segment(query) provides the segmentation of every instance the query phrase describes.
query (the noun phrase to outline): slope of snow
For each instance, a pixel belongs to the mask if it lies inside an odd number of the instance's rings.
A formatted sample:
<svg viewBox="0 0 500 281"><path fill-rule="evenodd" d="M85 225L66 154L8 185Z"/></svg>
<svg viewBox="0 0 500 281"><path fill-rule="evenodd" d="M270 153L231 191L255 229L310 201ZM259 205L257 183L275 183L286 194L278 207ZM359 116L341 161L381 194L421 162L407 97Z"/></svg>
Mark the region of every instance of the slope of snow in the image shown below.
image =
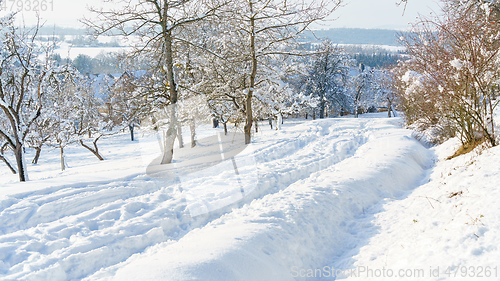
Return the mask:
<svg viewBox="0 0 500 281"><path fill-rule="evenodd" d="M500 280L500 252L498 246L500 239L500 206L497 201L500 199L498 163L500 163L500 147L488 149L480 148L468 154L450 160L446 160L459 145L457 139L453 139L433 149L436 165L429 173L427 182L413 191L404 200L390 200L372 207L366 216L362 216L352 225L351 230L356 246L339 258L335 258L327 266L347 273L339 275L339 279L366 280L393 280L398 277L407 280Z"/></svg>
<svg viewBox="0 0 500 281"><path fill-rule="evenodd" d="M362 119L336 119L286 122L283 131L273 131L262 125L253 144L231 159L204 170L175 178L153 178L147 172L148 165L158 156L158 140L156 135L139 135L139 142L129 142L127 134L112 136L102 140L100 149L107 159L101 163L84 149L73 145L66 150L70 168L63 172L58 171L58 151L49 149L44 151L39 165L29 165L31 182L21 184L4 169L0 170L3 183L0 192L0 279L5 280L101 280L119 276L144 259L152 258L163 251L174 251L192 243L183 254L187 272L198 261L205 260L212 252L200 246L213 246L213 253L221 256L220 262L230 262L230 253L240 255L240 260L234 260L241 267L249 256L238 250L257 245L262 246L253 259L264 256L271 261L262 274L283 274L287 266L299 262L305 265L316 264L336 250L327 247L342 244L342 235L335 235L336 231L346 229L342 222L383 198L413 187L421 172L428 152L410 137L410 132L399 128L399 119ZM199 131L200 151L205 151L203 140L220 132L207 126ZM318 239L322 241L321 254L313 255L310 247ZM211 275L222 279L238 272L227 272ZM192 274L205 274L201 269ZM173 273L176 267L166 268Z"/></svg>

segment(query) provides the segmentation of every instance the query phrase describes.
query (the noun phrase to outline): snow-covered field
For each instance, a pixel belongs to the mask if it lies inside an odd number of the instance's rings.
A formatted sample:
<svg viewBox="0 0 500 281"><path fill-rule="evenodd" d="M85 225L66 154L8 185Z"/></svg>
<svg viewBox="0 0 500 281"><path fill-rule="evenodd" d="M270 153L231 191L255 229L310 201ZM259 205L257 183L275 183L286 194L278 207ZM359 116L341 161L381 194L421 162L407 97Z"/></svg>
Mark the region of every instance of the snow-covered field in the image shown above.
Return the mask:
<svg viewBox="0 0 500 281"><path fill-rule="evenodd" d="M436 148L428 149L412 138L410 131L401 129L401 119L376 114L357 119L341 118L318 120L286 120L282 131L273 131L262 122L251 146L241 147L233 144L231 136L239 143L238 134L223 137L220 130L205 126L198 130L199 147L178 149L175 163L164 171L155 168L154 161L159 155L157 135L139 133L138 141L130 142L128 132L101 140L100 149L106 158L102 163L85 149L75 146L67 149L69 169L59 172L58 150L45 149L38 165L29 165L30 182L21 184L3 167L0 172L0 280L330 280L357 277L367 280L379 280L378 271L390 269L396 275L402 270L425 269L425 276L417 276L416 280L443 280L448 266L452 275L461 276L464 265L470 271L490 266L490 280L498 279L496 264L500 259L498 248L500 207L495 203L500 191L495 189L498 178L499 149L487 150L475 159L468 155L445 161L457 144L451 141ZM388 279L407 280L399 275ZM431 276L439 266L439 276ZM200 159L189 164L189 157Z"/></svg>
<svg viewBox="0 0 500 281"><path fill-rule="evenodd" d="M91 57L95 57L100 54L107 53L122 53L130 50L132 48L126 47L74 47L67 43L62 43L55 51L55 53L60 55L63 58L69 58L73 60L77 58L79 54L86 55Z"/></svg>

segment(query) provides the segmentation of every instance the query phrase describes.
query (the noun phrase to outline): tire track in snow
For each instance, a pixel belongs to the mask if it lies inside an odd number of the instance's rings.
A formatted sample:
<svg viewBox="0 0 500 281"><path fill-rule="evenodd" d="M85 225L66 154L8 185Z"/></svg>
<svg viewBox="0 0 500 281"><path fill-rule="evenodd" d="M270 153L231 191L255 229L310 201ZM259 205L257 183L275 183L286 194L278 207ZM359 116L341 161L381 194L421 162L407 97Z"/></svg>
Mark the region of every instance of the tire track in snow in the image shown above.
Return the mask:
<svg viewBox="0 0 500 281"><path fill-rule="evenodd" d="M386 198L396 196L414 187L422 177L429 160L428 151L405 131L394 127L388 131L379 125L380 132L372 132L369 142L358 149L355 155L329 168L324 172L311 174L308 178L290 185L282 191L261 198L214 221L201 229L190 233L176 243L161 245L133 259L116 273L113 280L136 280L141 277L150 280L238 280L242 281L267 280L309 280L305 275L295 274L301 269L309 269L322 268L326 261L348 249L353 241L347 239L350 221L370 207ZM378 123L369 128L376 131Z"/></svg>
<svg viewBox="0 0 500 281"><path fill-rule="evenodd" d="M302 180L308 177L313 173L323 170L352 156L360 146L367 142L366 126L367 120L359 119L359 125L354 126L346 119L328 119L319 121L317 129L312 136L308 136L307 140L301 139L288 141L287 145L295 148L294 153L285 155L278 159L268 162L261 158L256 161L263 164L258 167L259 177L258 198L270 193L275 193L287 187L295 182ZM281 147L284 145L279 143L270 148ZM268 153L261 155L265 157Z"/></svg>
<svg viewBox="0 0 500 281"><path fill-rule="evenodd" d="M298 166L303 167L302 173L298 173L290 177L283 177L283 173L276 173L277 168L264 175L260 172L261 166L259 169L259 185L262 186L267 177L279 178L276 182L280 184L276 186L269 185L260 189L260 192L256 192L246 197L236 205L231 205L213 212L204 218L196 224L192 224L190 230L196 228L202 228L210 222L234 211L236 207L241 208L245 203L249 203L261 199L266 196L279 192L294 183L300 181L314 173L320 171L338 163L354 155L358 147L366 143L367 139L365 127L367 122L363 120L356 126L349 127L345 126L336 127L332 129L331 124L322 124L320 134L316 131L314 137L305 140L284 140L289 143L287 152L281 158L268 161L269 164L274 162L274 167L278 167L291 160L295 160L292 170L296 170ZM119 268L115 266L91 276L84 280L102 280L107 278ZM279 146L283 149L283 142L279 142L273 146L269 146L264 149L269 152L262 153L262 149L254 154L260 155L272 153L273 147ZM325 156L325 147L330 145L335 155ZM313 155L309 153L304 153L297 155L304 151L313 151L318 155ZM317 139L328 135L329 139ZM284 167L285 171L289 170L289 167ZM335 119L338 123L343 120ZM305 141L306 145L299 145ZM337 131L336 135L331 131ZM180 240L181 236L174 240ZM188 233L186 231L182 236Z"/></svg>
<svg viewBox="0 0 500 281"><path fill-rule="evenodd" d="M93 274L96 268L113 266L124 261L133 254L141 252L151 245L170 240L178 240L191 230L200 227L230 211L235 206L228 206L208 215L192 218L186 210L186 202L175 184L165 185L156 181L146 181L140 176L130 180L115 183L92 185L76 188L64 188L57 190L54 194L39 192L19 198L8 198L0 203L3 207L0 218L6 225L0 239L0 276L4 276L7 280L30 280L48 278L52 280L80 279ZM368 139L364 134L364 126L367 121L361 120L359 126L353 126L341 119L329 119L294 126L289 131L285 130L277 133L279 140L262 141L254 152L258 167L259 178L258 189L240 202L239 206L269 194L278 192L293 183L303 179L315 172L320 171L353 155L357 148ZM310 131L298 134L298 138L289 138L303 128Z"/></svg>

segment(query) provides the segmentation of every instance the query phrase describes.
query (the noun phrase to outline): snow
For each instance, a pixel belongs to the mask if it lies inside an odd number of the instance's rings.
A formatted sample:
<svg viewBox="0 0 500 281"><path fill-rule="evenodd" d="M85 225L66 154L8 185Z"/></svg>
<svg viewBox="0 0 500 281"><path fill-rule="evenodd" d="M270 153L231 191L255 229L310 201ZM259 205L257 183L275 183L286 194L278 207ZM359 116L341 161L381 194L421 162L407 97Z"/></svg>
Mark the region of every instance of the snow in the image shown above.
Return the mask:
<svg viewBox="0 0 500 281"><path fill-rule="evenodd" d="M417 79L421 76L420 74L414 71L407 71L402 77L401 79L403 82L410 83Z"/></svg>
<svg viewBox="0 0 500 281"><path fill-rule="evenodd" d="M414 276L405 276L407 280L498 280L500 272L498 266L500 255L498 248L498 241L500 233L500 208L498 204L500 193L498 186L500 179L498 168L500 157L500 151L498 147L487 150L480 148L471 153L450 160L446 160L460 144L455 138L446 143L431 149L438 164L429 171L425 183L400 200L388 200L373 207L366 216L361 217L351 229L359 229L362 225L365 231L354 235L358 245L331 264L332 268L367 268L392 270L394 277L378 278L376 280L391 280L401 272L408 270ZM353 276L347 280L357 278Z"/></svg>
<svg viewBox="0 0 500 281"><path fill-rule="evenodd" d="M446 161L457 147L456 139L429 150L412 137L412 132L401 128L401 118L387 118L382 114L366 114L359 118L337 118L318 120L286 120L281 131L272 130L262 121L251 145L241 146L243 135L233 127L229 137L205 124L197 132L199 146L175 150L174 163L166 169L154 164L161 151L157 135L138 130L138 141L130 142L128 132L102 138L99 148L107 160L101 162L83 148L71 144L65 149L69 169L59 172L59 150L46 148L38 165L28 165L31 182L21 183L6 168L0 170L0 280L333 280L334 270L367 269L425 269L426 276L416 280L445 280L447 266L494 266L500 255L496 243L500 237L497 181L500 152L497 148L480 150ZM441 272L438 278L429 275L438 267ZM27 160L34 152L27 150ZM189 129L183 129L188 140ZM335 275L341 280L348 276Z"/></svg>
<svg viewBox="0 0 500 281"><path fill-rule="evenodd" d="M463 64L461 60L456 58L451 61L450 60L450 65L458 70L461 70L463 68Z"/></svg>
<svg viewBox="0 0 500 281"><path fill-rule="evenodd" d="M408 132L397 128L384 119L376 119L368 121L354 122L359 124L358 133L369 132L365 143L358 141L354 155L327 167L323 170L314 172L304 179L296 181L276 193L271 193L213 221L200 230L193 231L175 243L168 242L156 246L146 253L132 258L131 262L118 270L114 280L136 280L142 278L149 280L290 280L294 277L291 268L296 267L309 268L324 261L329 257L338 253L345 247L346 223L376 202L386 197L392 197L415 186L427 163L427 152L425 148L409 136ZM328 129L334 131L338 130L338 126ZM345 121L352 124L352 119ZM142 268L148 268L146 273Z"/></svg>
<svg viewBox="0 0 500 281"><path fill-rule="evenodd" d="M364 44L338 44L338 46L343 47L360 47L367 50L380 49L395 53L397 52L404 51L405 49L405 47L400 46L384 45Z"/></svg>
<svg viewBox="0 0 500 281"><path fill-rule="evenodd" d="M63 58L69 58L73 60L81 54L83 55L87 55L91 57L95 57L103 53L123 53L131 50L131 47L75 47L68 43L64 42L55 50L55 53L60 55Z"/></svg>

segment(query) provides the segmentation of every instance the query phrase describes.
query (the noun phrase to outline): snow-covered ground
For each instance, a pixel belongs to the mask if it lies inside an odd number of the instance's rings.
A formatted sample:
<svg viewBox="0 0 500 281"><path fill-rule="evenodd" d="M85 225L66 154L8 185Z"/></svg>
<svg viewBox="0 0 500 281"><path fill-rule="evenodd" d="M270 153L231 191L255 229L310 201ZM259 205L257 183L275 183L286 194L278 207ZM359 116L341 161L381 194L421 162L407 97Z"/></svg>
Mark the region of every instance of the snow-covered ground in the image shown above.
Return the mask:
<svg viewBox="0 0 500 281"><path fill-rule="evenodd" d="M100 43L111 43L116 42L121 46L113 47L74 47L70 40L78 39L78 36L67 35L64 37L65 41L58 43L55 53L60 55L63 58L69 58L73 60L79 56L77 55L86 55L94 58L95 57L101 54L110 53L123 53L131 50L133 46L139 42L139 39L135 36L131 36L127 38L120 36L103 36L99 37L97 41ZM49 35L44 37L50 37Z"/></svg>
<svg viewBox="0 0 500 281"><path fill-rule="evenodd" d="M459 143L455 138L441 145L432 149L436 163L435 167L429 171L424 184L398 200L385 200L369 209L367 213L352 223L350 227L356 246L349 251L331 261L327 266L345 271L343 278L357 280L361 272L361 277L377 277L376 280L393 280L400 278L407 280L500 280L500 250L497 245L500 240L500 192L499 188L500 178L499 166L500 162L500 146L489 149L479 148L472 152L450 160L445 160L459 147ZM357 269L352 276L350 269Z"/></svg>
<svg viewBox="0 0 500 281"><path fill-rule="evenodd" d="M60 55L63 58L69 58L73 60L78 57L79 54L86 55L91 57L95 57L100 54L109 53L123 53L132 49L129 47L75 47L68 43L65 42L60 44L60 45L55 51L55 53Z"/></svg>
<svg viewBox="0 0 500 281"><path fill-rule="evenodd" d="M239 133L224 137L219 130L205 126L198 131L199 146L177 150L175 164L163 170L154 164L159 153L158 138L153 134L139 134L138 141L131 142L127 133L104 138L99 148L107 159L101 163L89 152L75 145L67 149L69 169L59 172L58 150L43 150L39 165L29 165L30 182L21 184L7 169L0 169L0 280L331 280L349 277L348 270L368 280L379 280L378 276L361 275L363 269L378 275L378 270L425 269L426 276L418 276L417 280L443 280L449 265L452 276L465 265L470 270L491 266L490 273L496 274L494 267L500 256L495 244L499 237L499 207L494 204L500 193L494 187L497 182L498 149L487 150L476 158L468 155L445 161L457 144L451 141L437 148L427 149L411 137L411 131L401 129L401 119L375 114L356 119L340 118L317 120L287 120L281 131L273 131L262 122L251 146L239 147ZM429 276L439 266L439 277ZM198 160L186 163L195 156Z"/></svg>
<svg viewBox="0 0 500 281"><path fill-rule="evenodd" d="M375 50L379 49L384 50L395 53L406 50L404 49L406 48L401 46L383 45L363 44L338 44L339 47L348 48L353 48L351 47L357 48L361 48L367 50Z"/></svg>

